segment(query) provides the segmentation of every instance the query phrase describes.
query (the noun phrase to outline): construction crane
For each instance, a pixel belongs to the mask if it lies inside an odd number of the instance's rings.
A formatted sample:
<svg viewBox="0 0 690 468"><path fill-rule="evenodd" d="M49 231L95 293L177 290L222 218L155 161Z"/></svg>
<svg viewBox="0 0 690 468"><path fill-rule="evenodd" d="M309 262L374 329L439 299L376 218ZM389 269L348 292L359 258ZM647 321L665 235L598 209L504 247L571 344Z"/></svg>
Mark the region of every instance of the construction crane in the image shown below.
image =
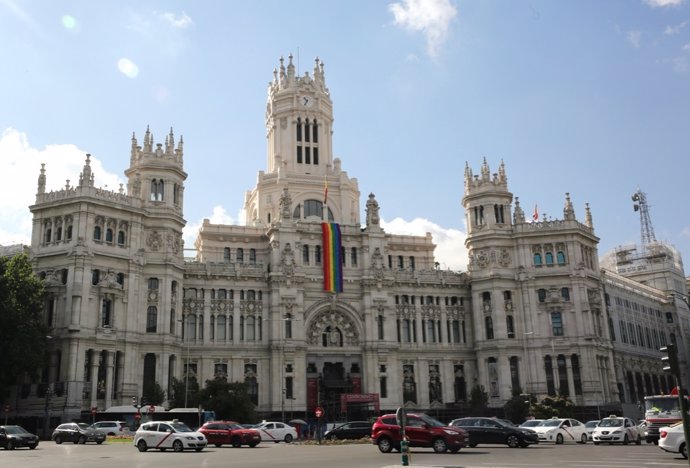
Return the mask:
<svg viewBox="0 0 690 468"><path fill-rule="evenodd" d="M641 240L643 245L656 243L656 240L649 212L649 206L647 202L646 194L639 189L632 196L632 201L635 202L633 206L635 211L640 211L641 235Z"/></svg>

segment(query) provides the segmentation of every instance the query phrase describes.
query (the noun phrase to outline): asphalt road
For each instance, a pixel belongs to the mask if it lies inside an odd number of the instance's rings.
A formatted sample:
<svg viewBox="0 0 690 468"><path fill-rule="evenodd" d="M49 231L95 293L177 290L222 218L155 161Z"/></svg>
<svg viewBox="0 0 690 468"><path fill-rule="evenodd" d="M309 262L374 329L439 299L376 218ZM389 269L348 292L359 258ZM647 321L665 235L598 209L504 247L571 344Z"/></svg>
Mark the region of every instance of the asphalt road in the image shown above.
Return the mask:
<svg viewBox="0 0 690 468"><path fill-rule="evenodd" d="M89 444L85 445L64 444L60 445L42 441L37 449L0 450L0 467L7 468L176 468L202 467L207 468L223 467L264 468L270 467L289 468L377 468L402 466L400 453L381 454L375 446L367 444L319 445L261 443L255 448L210 447L200 452L186 452L182 453L149 451L142 454L130 443L108 441L102 445ZM435 454L429 449L412 449L410 466L446 468L539 468L556 466L560 468L632 468L645 467L654 468L689 467L688 461L677 454L665 453L655 445L605 446L590 445L566 445L558 446L542 444L522 449L513 449L497 445L463 449L457 454Z"/></svg>

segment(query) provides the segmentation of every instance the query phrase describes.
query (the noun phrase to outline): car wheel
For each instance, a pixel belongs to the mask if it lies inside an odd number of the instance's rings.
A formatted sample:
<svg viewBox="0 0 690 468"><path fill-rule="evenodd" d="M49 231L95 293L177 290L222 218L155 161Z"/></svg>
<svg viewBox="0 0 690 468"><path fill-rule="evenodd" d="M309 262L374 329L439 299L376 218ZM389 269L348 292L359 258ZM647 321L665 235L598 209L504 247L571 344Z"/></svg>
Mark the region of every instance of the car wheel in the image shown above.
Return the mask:
<svg viewBox="0 0 690 468"><path fill-rule="evenodd" d="M334 434L332 434L327 437L327 440L334 441L338 439L336 435Z"/></svg>
<svg viewBox="0 0 690 468"><path fill-rule="evenodd" d="M377 444L380 451L380 452L385 453L389 453L393 450L393 445L391 439L387 437L382 437L378 439Z"/></svg>
<svg viewBox="0 0 690 468"><path fill-rule="evenodd" d="M519 440L517 436L513 434L511 434L507 437L506 442L506 444L511 448L517 448L519 445Z"/></svg>
<svg viewBox="0 0 690 468"><path fill-rule="evenodd" d="M470 443L469 446L470 448L474 448L479 444L475 443Z"/></svg>
<svg viewBox="0 0 690 468"><path fill-rule="evenodd" d="M104 441L105 440L102 440L95 442L99 445L101 445Z"/></svg>
<svg viewBox="0 0 690 468"><path fill-rule="evenodd" d="M601 443L599 442L594 442L593 441L594 445L598 445Z"/></svg>
<svg viewBox="0 0 690 468"><path fill-rule="evenodd" d="M448 450L447 444L445 440L441 438L437 438L432 442L433 450L437 453L444 453Z"/></svg>
<svg viewBox="0 0 690 468"><path fill-rule="evenodd" d="M80 436L77 442L77 443L81 444L85 444L86 442L86 437L82 436Z"/></svg>
<svg viewBox="0 0 690 468"><path fill-rule="evenodd" d="M564 443L563 435L562 434L558 434L556 438L556 439L555 443L560 445Z"/></svg>
<svg viewBox="0 0 690 468"><path fill-rule="evenodd" d="M184 448L183 445L183 443L179 440L175 440L173 443L172 447L175 452L182 452Z"/></svg>
<svg viewBox="0 0 690 468"><path fill-rule="evenodd" d="M248 444L250 448L253 448L257 446L259 444L257 443L251 443L249 444Z"/></svg>
<svg viewBox="0 0 690 468"><path fill-rule="evenodd" d="M14 442L13 444L12 440L8 440L5 449L8 450L14 450Z"/></svg>
<svg viewBox="0 0 690 468"><path fill-rule="evenodd" d="M286 443L291 443L293 439L293 436L290 434L286 434L284 440Z"/></svg>
<svg viewBox="0 0 690 468"><path fill-rule="evenodd" d="M32 450L34 450L37 446L37 444L33 445L29 445L29 449Z"/></svg>
<svg viewBox="0 0 690 468"><path fill-rule="evenodd" d="M231 445L235 448L240 448L241 446L241 440L237 437L233 437L231 440Z"/></svg>
<svg viewBox="0 0 690 468"><path fill-rule="evenodd" d="M681 446L679 451L684 458L687 459L688 459L687 445L684 442Z"/></svg>
<svg viewBox="0 0 690 468"><path fill-rule="evenodd" d="M629 443L629 439L627 434L624 435L623 445L628 445Z"/></svg>
<svg viewBox="0 0 690 468"><path fill-rule="evenodd" d="M142 439L137 443L137 447L140 452L146 452L148 448L146 442Z"/></svg>
<svg viewBox="0 0 690 468"><path fill-rule="evenodd" d="M62 439L61 436L56 436L55 439L56 444L60 444L62 443Z"/></svg>
<svg viewBox="0 0 690 468"><path fill-rule="evenodd" d="M582 434L580 442L582 444L586 444L588 440L588 438L587 434Z"/></svg>
<svg viewBox="0 0 690 468"><path fill-rule="evenodd" d="M641 445L642 441L641 437L638 433L638 436L635 443L637 444L635 445Z"/></svg>

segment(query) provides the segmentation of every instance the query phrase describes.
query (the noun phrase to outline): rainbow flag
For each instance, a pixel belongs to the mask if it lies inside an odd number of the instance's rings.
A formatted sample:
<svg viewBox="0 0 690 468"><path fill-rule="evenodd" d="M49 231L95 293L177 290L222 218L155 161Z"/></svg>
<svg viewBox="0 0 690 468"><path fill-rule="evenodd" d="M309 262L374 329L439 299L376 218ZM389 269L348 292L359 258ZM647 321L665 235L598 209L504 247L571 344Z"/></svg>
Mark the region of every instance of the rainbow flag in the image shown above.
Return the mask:
<svg viewBox="0 0 690 468"><path fill-rule="evenodd" d="M343 291L341 235L339 224L335 223L322 223L323 255L324 285L324 290L328 292L338 293Z"/></svg>

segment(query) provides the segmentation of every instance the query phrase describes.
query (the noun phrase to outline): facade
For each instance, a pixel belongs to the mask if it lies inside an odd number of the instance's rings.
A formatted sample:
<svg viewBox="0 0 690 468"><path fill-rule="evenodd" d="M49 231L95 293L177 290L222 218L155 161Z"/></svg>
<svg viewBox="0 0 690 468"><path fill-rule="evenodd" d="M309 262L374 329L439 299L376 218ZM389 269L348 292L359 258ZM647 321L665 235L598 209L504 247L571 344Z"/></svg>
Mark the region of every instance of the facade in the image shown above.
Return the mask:
<svg viewBox="0 0 690 468"><path fill-rule="evenodd" d="M251 396L261 414L289 411L310 414L321 405L331 420L340 416L342 400L376 399L382 410L404 406L428 410L462 407L475 385L487 390L491 406L501 407L516 388L535 395L566 393L579 405L598 405L631 400L641 389L634 376L629 389L619 387L628 369L661 381L661 363L652 347L641 350L614 339L619 312L609 301L625 292L625 298L678 318L673 324L654 319L657 332L680 336L689 313L668 298L661 285L645 285L599 266L592 216L587 205L584 222L578 221L567 193L562 220L529 220L509 189L503 162L494 175L485 160L476 176L467 165L463 202L468 228L468 272L441 271L435 261L433 237L390 235L380 226L380 208L373 193L367 197L364 219L360 219L360 194L357 179L350 177L332 151L333 104L326 84L323 64L317 58L312 74L296 75L291 56L286 65L282 58L269 86L266 116L267 168L259 173L255 187L245 195L246 226L202 224L195 242L195 257L185 259L182 246L184 184L183 141L171 133L158 145L147 128L142 145L132 136L126 187L114 192L94 187L88 154L78 184L47 193L45 167L40 168L30 255L37 271L47 281L46 322L51 329L50 363L39 382L19 381L10 412L70 420L87 410L127 404L151 381L170 392L172 379L194 375L200 383L216 377L248 382ZM323 223L337 223L341 232L342 293L324 291ZM625 320L651 327L648 316L632 314Z"/></svg>

